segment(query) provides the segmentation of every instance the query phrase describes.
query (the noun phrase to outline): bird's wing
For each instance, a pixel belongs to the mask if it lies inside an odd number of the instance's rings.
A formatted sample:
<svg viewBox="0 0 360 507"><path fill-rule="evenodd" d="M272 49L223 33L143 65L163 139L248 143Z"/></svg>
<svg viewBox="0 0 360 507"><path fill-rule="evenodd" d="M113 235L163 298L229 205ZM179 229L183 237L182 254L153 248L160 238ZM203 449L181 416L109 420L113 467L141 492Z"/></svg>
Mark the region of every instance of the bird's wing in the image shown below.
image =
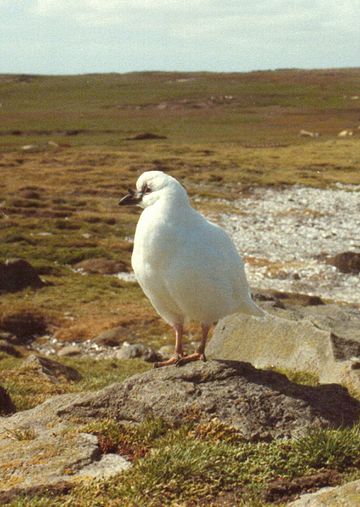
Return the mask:
<svg viewBox="0 0 360 507"><path fill-rule="evenodd" d="M177 233L177 248L172 260L165 270L164 275L169 293L179 306L185 307L185 313L191 310L190 306L199 305L203 302L203 307L215 308L216 318L243 308L248 313L247 304L251 299L243 263L233 243L223 229L203 219L193 228L184 228Z"/></svg>

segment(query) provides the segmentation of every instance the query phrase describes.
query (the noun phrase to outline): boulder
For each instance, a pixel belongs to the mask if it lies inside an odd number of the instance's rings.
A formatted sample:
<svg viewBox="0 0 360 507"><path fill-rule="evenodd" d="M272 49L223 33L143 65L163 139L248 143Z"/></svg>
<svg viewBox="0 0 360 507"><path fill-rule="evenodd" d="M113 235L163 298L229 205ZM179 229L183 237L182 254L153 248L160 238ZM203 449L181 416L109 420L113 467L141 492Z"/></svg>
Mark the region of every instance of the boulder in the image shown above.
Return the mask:
<svg viewBox="0 0 360 507"><path fill-rule="evenodd" d="M40 288L45 285L38 275L35 269L26 261L22 259L16 259L12 260L7 260L5 263L0 261L0 292L14 292L22 290L27 287Z"/></svg>
<svg viewBox="0 0 360 507"><path fill-rule="evenodd" d="M111 260L104 258L93 258L82 261L73 266L77 269L89 274L95 274L110 275L119 273L126 270L126 266L124 262Z"/></svg>
<svg viewBox="0 0 360 507"><path fill-rule="evenodd" d="M82 379L81 374L76 369L59 363L50 359L32 354L22 363L20 369L31 370L36 374L46 378L49 382L56 383L67 381L78 381Z"/></svg>
<svg viewBox="0 0 360 507"><path fill-rule="evenodd" d="M258 370L249 364L231 361L211 361L206 363L201 362L191 363L181 368L171 367L151 370L142 374L135 375L122 383L109 386L98 392L85 395L61 411L62 415L83 418L113 418L123 421L139 422L149 417L160 417L173 424L193 416L197 420L208 421L215 417L227 424L238 427L246 440L265 439L303 434L310 427L335 427L352 424L360 414L360 402L350 397L346 389L337 385L305 386L292 383L284 375L271 371Z"/></svg>
<svg viewBox="0 0 360 507"><path fill-rule="evenodd" d="M323 507L327 506L336 507L354 507L360 504L360 480L356 480L340 486L323 488L314 493L306 494L300 497L299 499L287 504L287 507Z"/></svg>
<svg viewBox="0 0 360 507"><path fill-rule="evenodd" d="M50 489L89 478L93 479L107 477L114 475L130 465L124 458L105 455L102 455L96 435L72 431L72 427L59 423L49 427L38 424L35 430L30 426L21 426L13 427L9 418L5 418L8 424L0 439L0 465L2 472L0 488L0 501L9 501L20 494L39 492L43 489Z"/></svg>
<svg viewBox="0 0 360 507"><path fill-rule="evenodd" d="M181 368L172 367L151 370L143 374L139 374L94 393L81 393L56 396L33 408L6 418L0 418L0 469L4 471L0 483L0 503L6 492L7 497L36 488L55 486L87 477L107 477L130 465L124 460L102 452L96 436L81 432L80 425L98 418L115 419L130 425L155 416L177 424L182 421L208 421L216 418L239 429L246 440L253 441L303 434L307 429L315 427L335 427L352 424L360 415L360 403L349 395L346 389L336 385L311 387L293 384L283 375L274 372L257 370L251 365L244 363L211 361L207 363L190 363Z"/></svg>
<svg viewBox="0 0 360 507"><path fill-rule="evenodd" d="M0 416L4 416L5 415L10 414L16 411L15 405L13 403L9 395L6 390L2 387L0 385Z"/></svg>
<svg viewBox="0 0 360 507"><path fill-rule="evenodd" d="M354 308L335 305L318 305L308 306L288 305L282 301L280 305L271 301L261 303L268 313L264 319L238 314L231 315L219 321L207 346L207 357L217 359L248 361L258 367L272 367L312 373L318 376L320 382L329 382L342 383L360 392L360 358L360 326L360 312Z"/></svg>

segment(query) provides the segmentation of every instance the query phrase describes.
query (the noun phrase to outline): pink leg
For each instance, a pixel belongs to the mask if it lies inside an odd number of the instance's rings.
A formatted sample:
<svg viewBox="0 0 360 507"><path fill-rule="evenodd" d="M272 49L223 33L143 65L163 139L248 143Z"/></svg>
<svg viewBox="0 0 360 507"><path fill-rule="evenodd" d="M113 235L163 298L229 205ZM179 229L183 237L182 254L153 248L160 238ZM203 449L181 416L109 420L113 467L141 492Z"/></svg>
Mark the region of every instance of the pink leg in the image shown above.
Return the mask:
<svg viewBox="0 0 360 507"><path fill-rule="evenodd" d="M174 356L169 359L168 360L154 363L154 368L157 368L165 366L169 366L178 363L176 362L184 356L182 339L183 337L183 325L181 324L177 324L174 326L175 334L175 351Z"/></svg>
<svg viewBox="0 0 360 507"><path fill-rule="evenodd" d="M180 357L176 363L176 366L181 366L189 362L195 361L199 360L206 361L205 350L207 337L210 329L209 325L202 324L202 335L200 344L196 352L187 356Z"/></svg>

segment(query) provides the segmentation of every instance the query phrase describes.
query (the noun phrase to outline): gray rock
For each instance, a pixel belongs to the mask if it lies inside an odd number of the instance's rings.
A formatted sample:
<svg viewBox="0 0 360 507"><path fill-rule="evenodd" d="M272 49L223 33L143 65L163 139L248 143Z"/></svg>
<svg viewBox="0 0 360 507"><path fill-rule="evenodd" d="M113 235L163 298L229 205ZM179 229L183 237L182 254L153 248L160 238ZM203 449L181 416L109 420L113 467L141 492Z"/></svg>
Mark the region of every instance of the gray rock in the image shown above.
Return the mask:
<svg viewBox="0 0 360 507"><path fill-rule="evenodd" d="M124 342L120 350L116 354L116 359L129 359L140 358L147 362L155 362L161 360L162 356L153 349L152 348L142 344L129 344L128 342Z"/></svg>
<svg viewBox="0 0 360 507"><path fill-rule="evenodd" d="M57 355L60 357L69 357L78 355L82 354L82 348L76 345L68 345L63 347L57 352Z"/></svg>
<svg viewBox="0 0 360 507"><path fill-rule="evenodd" d="M360 312L352 308L335 305L295 306L285 304L277 305L270 302L261 304L269 313L264 319L237 314L227 317L219 322L207 347L207 354L209 358L248 361L258 367L276 367L310 372L318 375L320 382L329 382L342 383L360 392L360 369L357 368L355 358L360 356Z"/></svg>
<svg viewBox="0 0 360 507"><path fill-rule="evenodd" d="M153 370L135 376L94 393L69 394L53 397L35 408L0 419L0 469L4 471L0 485L0 503L6 492L8 499L12 495L32 491L37 488L53 487L88 477L107 477L130 465L119 457L102 455L96 436L79 432L79 424L98 418L112 418L132 424L153 416L163 417L166 421L179 423L183 420L209 421L215 417L240 429L247 440L255 440L299 435L311 427L335 427L352 424L359 417L360 403L352 398L344 388L334 385L313 387L296 385L284 376L274 372L257 370L248 363L214 362L192 363L181 368L171 367Z"/></svg>
<svg viewBox="0 0 360 507"><path fill-rule="evenodd" d="M161 358L167 359L171 357L174 352L174 345L163 345L158 351L159 355L163 357Z"/></svg>
<svg viewBox="0 0 360 507"><path fill-rule="evenodd" d="M108 478L117 474L131 466L130 462L123 457L117 454L110 453L102 455L99 461L92 462L92 463L82 468L77 474L78 477L86 477L97 478L101 479Z"/></svg>
<svg viewBox="0 0 360 507"><path fill-rule="evenodd" d="M6 418L0 418L0 468L2 472L0 484L0 503L10 500L20 494L39 492L45 488L62 488L68 484L87 478L109 477L130 466L127 461L119 456L109 455L102 455L95 435L80 432L79 427L74 422L58 416L59 411L73 402L78 396L70 395L57 396L30 410L18 413Z"/></svg>
<svg viewBox="0 0 360 507"><path fill-rule="evenodd" d="M114 418L118 420L139 422L148 417L160 417L170 422L178 422L189 417L194 417L199 420L208 421L215 417L224 422L240 429L246 439L251 440L285 437L302 434L310 427L336 427L353 423L360 414L360 403L349 396L347 390L337 385L325 385L314 387L293 384L283 375L270 371L257 370L249 364L230 361L212 361L205 363L200 362L189 364L181 368L171 367L151 370L143 374L136 375L126 380L121 384L113 384L96 393L87 394L60 411L66 417L70 415L82 418Z"/></svg>
<svg viewBox="0 0 360 507"><path fill-rule="evenodd" d="M55 361L33 354L24 360L19 369L33 370L35 374L39 374L44 377L51 382L56 383L63 381L78 381L82 379L81 374L75 369L71 367L63 365Z"/></svg>
<svg viewBox="0 0 360 507"><path fill-rule="evenodd" d="M87 273L91 274L95 274L110 275L118 273L125 270L126 266L123 262L119 261L115 261L104 258L90 258L92 259L87 259L75 265L75 268Z"/></svg>
<svg viewBox="0 0 360 507"><path fill-rule="evenodd" d="M107 330L103 332L92 340L96 343L100 345L111 346L118 346L128 338L131 332L126 327L122 326L117 326L117 327Z"/></svg>
<svg viewBox="0 0 360 507"><path fill-rule="evenodd" d="M316 492L317 493L306 494L302 496L297 500L287 504L287 507L355 507L360 505L360 480L356 480L341 486L323 488Z"/></svg>

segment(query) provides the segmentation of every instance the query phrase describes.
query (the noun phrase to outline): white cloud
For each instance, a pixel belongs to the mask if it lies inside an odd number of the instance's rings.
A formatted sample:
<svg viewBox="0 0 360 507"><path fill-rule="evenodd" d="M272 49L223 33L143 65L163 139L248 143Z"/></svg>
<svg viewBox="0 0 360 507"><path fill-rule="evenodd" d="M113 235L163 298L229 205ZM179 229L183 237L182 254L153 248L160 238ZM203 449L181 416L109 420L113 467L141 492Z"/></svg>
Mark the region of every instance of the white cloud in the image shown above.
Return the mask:
<svg viewBox="0 0 360 507"><path fill-rule="evenodd" d="M236 70L290 66L327 66L358 65L360 50L360 0L298 0L294 3L287 0L38 0L17 1L10 0L0 0L2 27L0 32L1 66L5 69L10 66L24 68L22 41L34 41L42 50L27 53L27 68L46 69L50 66L53 72L66 72L87 69L108 70L155 69L185 69ZM11 39L8 52L3 51Z"/></svg>
<svg viewBox="0 0 360 507"><path fill-rule="evenodd" d="M67 19L82 25L104 25L115 26L129 22L150 28L158 25L165 33L172 30L178 35L183 34L191 37L221 30L225 35L229 27L237 26L239 30L254 31L267 26L269 30L276 29L292 30L310 24L316 24L319 29L334 29L351 32L358 30L360 19L360 0L300 0L292 3L287 0L253 0L245 3L238 0L193 0L189 2L181 0L33 0L33 13L42 16Z"/></svg>

